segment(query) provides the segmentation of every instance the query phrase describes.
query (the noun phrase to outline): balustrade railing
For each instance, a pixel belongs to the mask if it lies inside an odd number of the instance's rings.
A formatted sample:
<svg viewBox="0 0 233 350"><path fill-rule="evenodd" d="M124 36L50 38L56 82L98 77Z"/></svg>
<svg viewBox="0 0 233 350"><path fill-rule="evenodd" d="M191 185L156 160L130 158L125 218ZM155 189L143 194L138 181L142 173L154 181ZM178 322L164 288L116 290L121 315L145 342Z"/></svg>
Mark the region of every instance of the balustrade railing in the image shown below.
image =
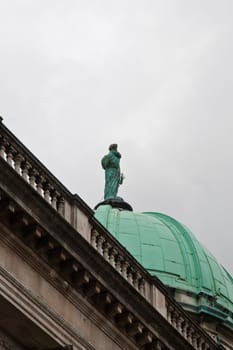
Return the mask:
<svg viewBox="0 0 233 350"><path fill-rule="evenodd" d="M194 349L199 350L209 350L211 349L213 345L212 340L210 343L210 339L206 339L206 335L200 333L200 329L189 317L188 319L185 313L184 313L182 309L180 309L175 305L167 300L167 319L170 324L192 345Z"/></svg>
<svg viewBox="0 0 233 350"><path fill-rule="evenodd" d="M15 136L2 124L2 119L0 119L0 157L6 161L11 166L34 190L61 215L70 223L72 224L72 207L75 201L73 196L50 172Z"/></svg>
<svg viewBox="0 0 233 350"><path fill-rule="evenodd" d="M139 293L146 297L149 297L149 293L146 293L146 286L149 291L149 284L145 277L142 276L142 272L139 267L135 264L133 260L128 257L120 246L117 246L110 236L106 235L95 229L91 229L91 244L104 258L107 261L124 277L127 281L139 291Z"/></svg>

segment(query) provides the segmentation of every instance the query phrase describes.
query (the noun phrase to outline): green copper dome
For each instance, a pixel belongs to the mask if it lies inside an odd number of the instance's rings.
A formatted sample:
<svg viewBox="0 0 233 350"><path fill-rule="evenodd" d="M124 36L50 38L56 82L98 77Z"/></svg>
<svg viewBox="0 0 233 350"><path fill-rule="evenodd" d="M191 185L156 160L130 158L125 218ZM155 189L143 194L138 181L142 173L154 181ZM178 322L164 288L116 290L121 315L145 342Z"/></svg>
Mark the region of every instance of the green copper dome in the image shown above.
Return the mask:
<svg viewBox="0 0 233 350"><path fill-rule="evenodd" d="M135 257L152 276L157 276L163 283L169 287L174 288L175 294L175 298L187 309L193 312L202 312L210 314L222 320L229 326L233 327L233 279L206 248L196 239L189 229L174 219L161 213L137 213L123 210L115 209L108 205L98 206L95 216L126 249Z"/></svg>

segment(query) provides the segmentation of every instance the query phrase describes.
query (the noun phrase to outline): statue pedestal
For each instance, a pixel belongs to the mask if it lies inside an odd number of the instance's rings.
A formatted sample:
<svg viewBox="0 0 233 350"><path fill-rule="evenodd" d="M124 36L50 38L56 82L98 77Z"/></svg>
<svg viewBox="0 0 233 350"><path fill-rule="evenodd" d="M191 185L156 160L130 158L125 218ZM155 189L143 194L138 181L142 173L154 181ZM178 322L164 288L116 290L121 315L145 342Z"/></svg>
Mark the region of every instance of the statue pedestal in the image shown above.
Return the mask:
<svg viewBox="0 0 233 350"><path fill-rule="evenodd" d="M104 205L109 205L113 207L111 208L116 208L122 210L134 211L133 210L133 209L130 204L129 204L122 199L123 198L118 197L116 198L111 198L97 204L94 209L96 210L99 206Z"/></svg>

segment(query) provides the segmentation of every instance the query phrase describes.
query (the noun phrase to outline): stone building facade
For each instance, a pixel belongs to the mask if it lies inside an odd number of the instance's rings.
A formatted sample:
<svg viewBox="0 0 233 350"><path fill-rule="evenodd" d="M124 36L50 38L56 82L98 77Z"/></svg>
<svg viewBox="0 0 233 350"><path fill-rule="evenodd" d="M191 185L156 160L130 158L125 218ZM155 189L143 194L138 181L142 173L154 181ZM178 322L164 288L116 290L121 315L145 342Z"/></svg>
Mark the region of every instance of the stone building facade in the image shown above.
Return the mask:
<svg viewBox="0 0 233 350"><path fill-rule="evenodd" d="M233 330L216 319L204 319L184 309L176 300L170 289L157 278L149 273L97 219L94 213L80 197L69 192L49 171L1 122L0 127L0 284L0 350L27 349L49 350L55 349L100 350L142 350L193 349L200 350L233 349ZM210 330L218 324L221 335L221 341L215 337Z"/></svg>

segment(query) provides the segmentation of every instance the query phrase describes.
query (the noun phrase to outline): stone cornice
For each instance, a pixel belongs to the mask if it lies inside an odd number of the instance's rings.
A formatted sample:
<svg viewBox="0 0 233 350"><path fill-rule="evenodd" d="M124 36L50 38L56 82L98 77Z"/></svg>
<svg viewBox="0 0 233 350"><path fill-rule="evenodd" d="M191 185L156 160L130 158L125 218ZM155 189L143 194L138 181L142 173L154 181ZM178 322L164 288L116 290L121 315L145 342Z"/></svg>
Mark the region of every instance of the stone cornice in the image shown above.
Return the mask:
<svg viewBox="0 0 233 350"><path fill-rule="evenodd" d="M84 341L82 337L77 334L77 331L73 330L70 326L66 324L65 320L58 315L46 306L28 290L26 289L6 271L0 266L0 294L3 296L16 306L21 312L29 317L35 321L39 326L44 328L46 324L46 330L52 338L56 339L57 344L63 345L64 338L65 340L66 338L68 343L70 337L72 337L75 347L79 350L83 350L84 348L87 350L94 350L94 348Z"/></svg>
<svg viewBox="0 0 233 350"><path fill-rule="evenodd" d="M37 255L16 236L11 234L11 231L0 223L0 240L18 255L47 281L57 290L84 315L90 319L97 326L101 323L101 330L110 338L123 349L125 348L125 344L127 343L129 349L137 349L122 333L120 329L119 332L111 322L106 322L105 316L96 309L86 300L85 296L77 291L50 266ZM57 323L71 335L72 339L77 339L77 344L81 344L85 345L85 349L92 349L87 343L83 341L82 337L77 334L77 331L73 330L61 318L59 314L51 313L51 310L45 306L42 302L26 289L8 273L0 267L0 273L13 287L17 289L19 294L25 295L26 300L28 299L35 303L42 312ZM53 330L56 334L56 339L59 339L56 332L56 326ZM37 312L32 318L36 319ZM18 295L14 291L13 293L16 297ZM58 335L63 332L58 331ZM21 299L17 297L16 301ZM49 326L46 322L46 325L49 329ZM29 310L31 310L30 305L29 306Z"/></svg>

